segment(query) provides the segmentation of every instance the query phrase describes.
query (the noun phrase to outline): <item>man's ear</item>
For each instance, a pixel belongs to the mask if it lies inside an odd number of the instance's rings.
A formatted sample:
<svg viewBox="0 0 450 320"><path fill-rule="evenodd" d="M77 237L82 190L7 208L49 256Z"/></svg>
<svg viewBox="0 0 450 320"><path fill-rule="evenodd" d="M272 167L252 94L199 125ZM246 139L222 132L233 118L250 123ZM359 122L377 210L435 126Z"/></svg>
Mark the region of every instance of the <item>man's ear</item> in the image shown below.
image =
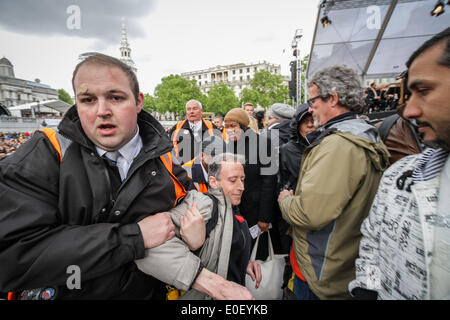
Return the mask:
<svg viewBox="0 0 450 320"><path fill-rule="evenodd" d="M215 177L211 176L209 178L209 184L213 189L217 189L220 188L220 183Z"/></svg>
<svg viewBox="0 0 450 320"><path fill-rule="evenodd" d="M339 97L337 93L332 93L331 95L330 93L329 99L331 99L332 107L336 107L334 106L338 105Z"/></svg>
<svg viewBox="0 0 450 320"><path fill-rule="evenodd" d="M140 92L138 97L137 104L137 113L140 113L142 109L144 101L145 98L143 93L141 92Z"/></svg>

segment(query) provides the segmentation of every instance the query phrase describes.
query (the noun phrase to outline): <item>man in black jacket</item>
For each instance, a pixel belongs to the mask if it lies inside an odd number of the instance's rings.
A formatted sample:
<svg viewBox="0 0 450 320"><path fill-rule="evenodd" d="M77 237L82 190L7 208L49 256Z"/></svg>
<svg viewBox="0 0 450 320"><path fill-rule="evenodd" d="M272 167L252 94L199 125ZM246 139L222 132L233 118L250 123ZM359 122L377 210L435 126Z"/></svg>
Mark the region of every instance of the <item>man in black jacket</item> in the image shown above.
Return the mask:
<svg viewBox="0 0 450 320"><path fill-rule="evenodd" d="M270 109L268 125L267 131L275 129L279 130L279 135L278 133L279 141L278 146L281 146L289 141L290 133L290 120L294 116L295 109L288 105L283 103L273 103Z"/></svg>
<svg viewBox="0 0 450 320"><path fill-rule="evenodd" d="M59 133L56 138L49 133L38 132L14 154L0 161L0 192L2 200L0 211L0 292L17 291L17 298L50 299L141 299L162 297L165 293L162 282L137 270L134 260L143 258L145 249L157 246L174 236L174 227L169 215L164 213L182 199L192 184L183 169L171 163L170 154L173 147L162 126L149 114L142 110L143 100L135 75L127 66L114 58L94 53L78 64L73 75L73 85L77 103L69 110L58 127Z"/></svg>

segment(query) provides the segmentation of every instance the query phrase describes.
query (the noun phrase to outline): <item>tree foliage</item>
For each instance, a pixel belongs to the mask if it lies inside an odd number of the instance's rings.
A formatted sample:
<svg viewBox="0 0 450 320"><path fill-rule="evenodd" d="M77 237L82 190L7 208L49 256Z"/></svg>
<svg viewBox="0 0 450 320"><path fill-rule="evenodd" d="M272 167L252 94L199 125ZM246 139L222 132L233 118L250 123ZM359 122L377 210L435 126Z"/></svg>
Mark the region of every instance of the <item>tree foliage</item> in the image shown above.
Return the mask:
<svg viewBox="0 0 450 320"><path fill-rule="evenodd" d="M157 110L156 109L155 99L149 94L148 93L144 95L144 98L143 109L150 113L153 111Z"/></svg>
<svg viewBox="0 0 450 320"><path fill-rule="evenodd" d="M74 103L70 95L62 88L58 90L58 99L67 103L71 105L75 104Z"/></svg>
<svg viewBox="0 0 450 320"><path fill-rule="evenodd" d="M230 109L234 108L239 107L239 99L235 95L234 91L230 88L224 83L215 84L209 91L208 96L206 102L206 106L207 110L216 114L220 114L225 115Z"/></svg>
<svg viewBox="0 0 450 320"><path fill-rule="evenodd" d="M240 99L241 103L251 102L255 105L259 104L259 105L265 108L277 102L284 102L289 103L289 91L288 86L284 85L282 75L274 74L266 70L261 70L255 73L254 78L250 80L249 87L242 90Z"/></svg>
<svg viewBox="0 0 450 320"><path fill-rule="evenodd" d="M154 94L154 104L155 108L159 113L172 112L183 115L186 113L185 108L186 102L192 99L198 99L203 105L206 101L206 97L201 92L195 80L188 80L178 75L170 75L170 76L163 78L161 83L156 86Z"/></svg>

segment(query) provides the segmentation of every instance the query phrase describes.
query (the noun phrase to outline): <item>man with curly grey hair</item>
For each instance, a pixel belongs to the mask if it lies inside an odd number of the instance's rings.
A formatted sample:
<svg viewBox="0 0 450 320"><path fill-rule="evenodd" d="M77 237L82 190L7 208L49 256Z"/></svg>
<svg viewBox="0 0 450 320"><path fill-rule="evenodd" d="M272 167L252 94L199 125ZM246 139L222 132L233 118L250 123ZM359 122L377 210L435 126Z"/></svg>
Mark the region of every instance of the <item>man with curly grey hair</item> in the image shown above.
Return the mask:
<svg viewBox="0 0 450 320"><path fill-rule="evenodd" d="M318 129L306 136L310 144L304 152L295 194L292 190L285 190L280 193L278 200L283 217L291 226L291 235L293 239L293 254L298 264L298 268L294 268L294 293L298 299L351 299L347 288L348 284L354 277L355 271L354 262L358 253L358 248L361 237L360 225L368 213L382 174L388 165L388 152L383 143L379 140L376 128L357 117L363 105L363 89L358 76L354 70L344 66L333 66L322 70L315 74L309 83L309 110L312 114Z"/></svg>

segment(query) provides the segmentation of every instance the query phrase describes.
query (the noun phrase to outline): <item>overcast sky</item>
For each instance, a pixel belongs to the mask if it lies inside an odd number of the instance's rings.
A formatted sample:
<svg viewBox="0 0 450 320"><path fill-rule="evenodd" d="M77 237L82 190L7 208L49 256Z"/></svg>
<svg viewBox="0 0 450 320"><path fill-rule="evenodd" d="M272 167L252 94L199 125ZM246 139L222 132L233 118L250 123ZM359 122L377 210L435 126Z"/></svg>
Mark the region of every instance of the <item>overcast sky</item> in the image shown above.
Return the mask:
<svg viewBox="0 0 450 320"><path fill-rule="evenodd" d="M73 70L82 52L97 51L120 58L121 18L125 18L132 58L136 64L142 92L153 94L162 77L222 65L266 61L281 65L282 74L289 75L289 62L293 59L291 45L296 29L302 28L301 56L308 54L310 50L318 8L319 0L91 0L0 0L0 58L4 56L13 62L16 78L31 80L38 79L56 89L63 88L72 95L71 80Z"/></svg>

